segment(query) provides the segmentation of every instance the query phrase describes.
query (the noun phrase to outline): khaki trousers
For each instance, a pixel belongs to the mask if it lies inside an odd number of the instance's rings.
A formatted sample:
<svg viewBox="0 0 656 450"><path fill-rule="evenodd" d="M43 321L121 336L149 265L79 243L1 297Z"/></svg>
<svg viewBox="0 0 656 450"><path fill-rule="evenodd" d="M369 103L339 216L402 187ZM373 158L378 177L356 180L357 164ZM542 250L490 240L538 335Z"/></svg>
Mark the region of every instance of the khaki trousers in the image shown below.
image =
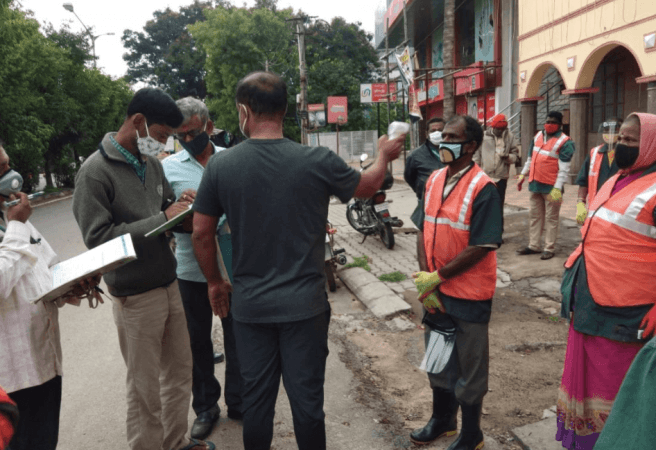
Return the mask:
<svg viewBox="0 0 656 450"><path fill-rule="evenodd" d="M545 229L545 240L544 251L555 252L555 245L558 235L560 221L559 214L562 202L552 203L546 200L548 195L531 192L530 195L529 221L529 248L536 251L540 251L543 228Z"/></svg>
<svg viewBox="0 0 656 450"><path fill-rule="evenodd" d="M127 438L130 450L177 450L189 444L187 434L192 380L192 359L189 335L177 280L170 285L133 296L121 297L112 297L114 318L117 327L121 352L127 367Z"/></svg>

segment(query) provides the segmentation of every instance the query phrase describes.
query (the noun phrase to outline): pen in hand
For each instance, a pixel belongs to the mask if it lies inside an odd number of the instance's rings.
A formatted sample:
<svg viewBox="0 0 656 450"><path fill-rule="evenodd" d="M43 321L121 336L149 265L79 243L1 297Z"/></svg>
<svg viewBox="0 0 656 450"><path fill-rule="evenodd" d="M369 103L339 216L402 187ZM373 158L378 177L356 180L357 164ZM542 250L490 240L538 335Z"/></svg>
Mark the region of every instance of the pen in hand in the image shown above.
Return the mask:
<svg viewBox="0 0 656 450"><path fill-rule="evenodd" d="M5 203L6 207L12 207L17 205L20 203L20 199L15 199L17 200L10 201ZM42 190L41 192L39 192L28 195L28 200L31 200L44 194Z"/></svg>

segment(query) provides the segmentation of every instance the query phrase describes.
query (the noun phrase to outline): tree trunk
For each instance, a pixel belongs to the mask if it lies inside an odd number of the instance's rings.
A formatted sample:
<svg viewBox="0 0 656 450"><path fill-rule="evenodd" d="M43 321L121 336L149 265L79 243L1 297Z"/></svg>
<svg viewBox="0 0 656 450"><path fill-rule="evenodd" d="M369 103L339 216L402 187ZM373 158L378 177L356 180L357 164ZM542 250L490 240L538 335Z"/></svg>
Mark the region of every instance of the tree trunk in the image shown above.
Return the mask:
<svg viewBox="0 0 656 450"><path fill-rule="evenodd" d="M49 159L46 154L44 160L44 168L46 183L47 188L53 189L52 188L54 187L52 181L52 174L50 168L50 163Z"/></svg>
<svg viewBox="0 0 656 450"><path fill-rule="evenodd" d="M454 46L455 32L455 0L445 0L444 15L443 53L444 65L447 69L443 73L451 73L455 64L455 50ZM456 113L453 77L454 76L450 75L444 78L444 86L443 115L445 120L449 119Z"/></svg>

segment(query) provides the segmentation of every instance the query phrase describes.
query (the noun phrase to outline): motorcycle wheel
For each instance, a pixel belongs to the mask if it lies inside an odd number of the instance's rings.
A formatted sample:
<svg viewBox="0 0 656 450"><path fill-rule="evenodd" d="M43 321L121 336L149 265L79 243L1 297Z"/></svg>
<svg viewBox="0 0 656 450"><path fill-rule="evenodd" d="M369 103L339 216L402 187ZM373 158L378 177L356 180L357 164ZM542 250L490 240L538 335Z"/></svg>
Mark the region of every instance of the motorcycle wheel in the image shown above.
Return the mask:
<svg viewBox="0 0 656 450"><path fill-rule="evenodd" d="M349 223L356 231L361 232L360 230L363 226L361 218L362 213L355 208L356 203L352 203L347 206L346 213L346 218Z"/></svg>
<svg viewBox="0 0 656 450"><path fill-rule="evenodd" d="M388 250L394 248L395 242L394 235L392 227L390 223L385 223L383 228L380 229L380 236L382 241Z"/></svg>
<svg viewBox="0 0 656 450"><path fill-rule="evenodd" d="M334 271L331 261L325 261L324 269L326 274L326 278L328 283L328 285L330 292L335 292L336 290L336 283Z"/></svg>

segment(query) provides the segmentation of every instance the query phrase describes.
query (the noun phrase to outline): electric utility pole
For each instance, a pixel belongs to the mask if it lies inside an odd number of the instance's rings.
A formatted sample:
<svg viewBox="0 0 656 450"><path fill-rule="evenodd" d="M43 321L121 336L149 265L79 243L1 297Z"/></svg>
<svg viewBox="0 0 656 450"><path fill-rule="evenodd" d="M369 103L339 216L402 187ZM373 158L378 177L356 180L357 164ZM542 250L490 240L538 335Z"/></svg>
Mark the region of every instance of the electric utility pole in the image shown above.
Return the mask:
<svg viewBox="0 0 656 450"><path fill-rule="evenodd" d="M300 78L300 90L299 101L297 101L297 113L301 120L301 144L306 145L308 144L308 137L307 132L309 124L308 110L307 91L308 82L307 75L307 69L305 57L305 30L304 25L305 17L299 17L297 18L288 19L288 21L292 21L296 23L296 33L298 37L299 62Z"/></svg>

